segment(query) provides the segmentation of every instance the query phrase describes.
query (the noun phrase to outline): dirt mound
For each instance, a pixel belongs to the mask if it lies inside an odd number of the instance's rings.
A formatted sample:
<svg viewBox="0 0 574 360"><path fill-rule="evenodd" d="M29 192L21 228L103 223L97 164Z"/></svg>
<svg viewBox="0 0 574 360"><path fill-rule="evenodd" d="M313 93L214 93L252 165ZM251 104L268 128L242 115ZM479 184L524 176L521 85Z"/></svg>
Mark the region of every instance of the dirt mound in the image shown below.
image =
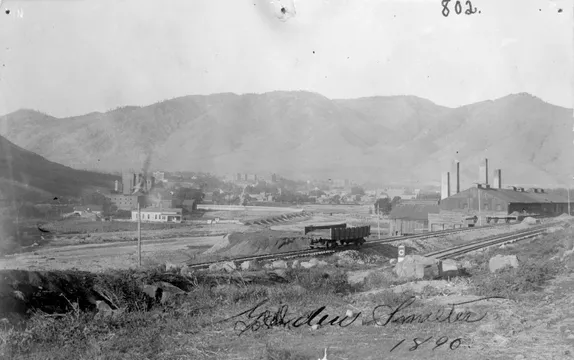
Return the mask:
<svg viewBox="0 0 574 360"><path fill-rule="evenodd" d="M229 234L226 234L225 236L209 249L203 253L206 254L211 254L216 253L221 250L224 249L228 248L230 245L229 238Z"/></svg>
<svg viewBox="0 0 574 360"><path fill-rule="evenodd" d="M268 254L309 249L309 244L308 239L294 232L277 231L269 230L244 233L232 233L227 237L228 245L220 248L220 244L214 245L219 248L210 252L215 254L233 257L236 256Z"/></svg>

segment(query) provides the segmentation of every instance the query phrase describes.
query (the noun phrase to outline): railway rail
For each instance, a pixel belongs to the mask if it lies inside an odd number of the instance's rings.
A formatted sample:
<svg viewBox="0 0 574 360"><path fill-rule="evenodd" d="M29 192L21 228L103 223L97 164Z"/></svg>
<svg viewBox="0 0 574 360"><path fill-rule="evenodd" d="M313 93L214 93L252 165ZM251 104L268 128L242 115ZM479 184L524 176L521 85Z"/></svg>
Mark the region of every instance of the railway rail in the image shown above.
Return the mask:
<svg viewBox="0 0 574 360"><path fill-rule="evenodd" d="M509 234L496 235L478 240L465 244L446 249L425 254L428 257L433 257L439 260L450 258L456 259L470 252L487 248L493 246L497 246L518 241L529 239L546 233L547 229L554 224L546 224L537 227Z"/></svg>
<svg viewBox="0 0 574 360"><path fill-rule="evenodd" d="M188 262L185 264L191 269L205 269L214 264L229 262L241 262L253 260L259 260L270 261L306 257L332 254L338 252L357 248L354 246L344 246L330 249L312 249L284 252L273 254L256 255L217 260L195 264ZM452 229L422 234L406 236L400 236L384 239L369 239L365 245L389 243L400 241L416 239L422 239L472 231L482 229L488 229L506 225L508 224L499 224L495 225L458 229ZM464 247L477 246L485 241L484 237L483 239L464 245ZM494 240L500 237L500 235L486 238L486 241ZM552 225L544 225L536 227L536 229L548 227ZM533 228L528 231L536 230ZM436 253L440 255L438 251ZM454 248L458 249L459 247Z"/></svg>

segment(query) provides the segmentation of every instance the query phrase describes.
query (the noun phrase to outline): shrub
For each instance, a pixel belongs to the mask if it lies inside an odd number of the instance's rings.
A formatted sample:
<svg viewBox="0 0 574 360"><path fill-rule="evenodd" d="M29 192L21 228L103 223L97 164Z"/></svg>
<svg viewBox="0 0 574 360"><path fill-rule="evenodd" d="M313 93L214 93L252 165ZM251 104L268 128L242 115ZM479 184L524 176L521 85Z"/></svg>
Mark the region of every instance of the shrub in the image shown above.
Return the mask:
<svg viewBox="0 0 574 360"><path fill-rule="evenodd" d="M562 266L558 261L552 261L538 262L531 260L522 264L517 268L508 267L493 274L484 272L474 278L474 289L477 294L483 296L502 296L508 298L515 298L519 295L528 292L539 290L546 282L554 277L561 270Z"/></svg>

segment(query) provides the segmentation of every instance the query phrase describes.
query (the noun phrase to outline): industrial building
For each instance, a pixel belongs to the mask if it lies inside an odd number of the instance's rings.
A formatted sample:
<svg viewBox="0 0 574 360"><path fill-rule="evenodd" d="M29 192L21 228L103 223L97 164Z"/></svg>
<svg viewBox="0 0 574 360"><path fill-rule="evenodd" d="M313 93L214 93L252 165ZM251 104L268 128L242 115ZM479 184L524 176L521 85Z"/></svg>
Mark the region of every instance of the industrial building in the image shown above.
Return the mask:
<svg viewBox="0 0 574 360"><path fill-rule="evenodd" d="M485 224L493 222L519 220L527 216L536 217L546 217L557 216L568 212L568 199L558 195L547 193L544 189L536 188L525 189L521 187L509 186L502 188L502 172L500 168L494 171L493 184L489 184L488 171L488 160L484 159L481 163L479 168L480 180L472 187L460 193L459 170L458 162L455 171L455 181L454 194L451 195L450 174L445 172L442 176L440 210L438 214L429 214L429 230L432 231Z"/></svg>
<svg viewBox="0 0 574 360"><path fill-rule="evenodd" d="M114 204L118 209L123 210L131 210L137 208L138 198L140 198L140 204L144 205L145 204L144 200L144 196L117 194L111 194L109 197L112 204Z"/></svg>
<svg viewBox="0 0 574 360"><path fill-rule="evenodd" d="M170 222L181 223L182 219L182 209L169 208L165 209L161 208L149 207L151 208L147 208L141 209L141 222ZM137 221L138 219L138 210L132 210L132 220Z"/></svg>
<svg viewBox="0 0 574 360"><path fill-rule="evenodd" d="M393 236L410 235L428 231L429 227L428 219L431 214L439 214L439 208L438 201L430 200L407 200L409 201L399 203L391 212L389 215L390 222L389 235Z"/></svg>

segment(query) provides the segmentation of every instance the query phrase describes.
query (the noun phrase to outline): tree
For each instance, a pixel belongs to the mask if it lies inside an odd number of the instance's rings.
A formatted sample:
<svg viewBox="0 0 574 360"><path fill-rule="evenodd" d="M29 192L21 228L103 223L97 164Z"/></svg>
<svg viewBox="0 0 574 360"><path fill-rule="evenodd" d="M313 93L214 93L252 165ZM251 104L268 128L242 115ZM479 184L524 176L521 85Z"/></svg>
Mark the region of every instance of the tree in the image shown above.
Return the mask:
<svg viewBox="0 0 574 360"><path fill-rule="evenodd" d="M397 196L395 196L392 200L391 202L392 208L395 208L396 205L400 203L401 199L401 197Z"/></svg>
<svg viewBox="0 0 574 360"><path fill-rule="evenodd" d="M387 215L391 212L392 208L392 206L391 201L387 198L381 198L376 201L374 205L376 210L378 209L379 213L381 213L385 215Z"/></svg>
<svg viewBox="0 0 574 360"><path fill-rule="evenodd" d="M185 187L181 187L176 190L174 194L174 198L182 202L185 200L195 200L195 202L199 204L203 199L205 195L204 194L201 190L197 189L189 188Z"/></svg>
<svg viewBox="0 0 574 360"><path fill-rule="evenodd" d="M352 187L351 190L351 195L365 195L365 192L363 188L361 187Z"/></svg>

